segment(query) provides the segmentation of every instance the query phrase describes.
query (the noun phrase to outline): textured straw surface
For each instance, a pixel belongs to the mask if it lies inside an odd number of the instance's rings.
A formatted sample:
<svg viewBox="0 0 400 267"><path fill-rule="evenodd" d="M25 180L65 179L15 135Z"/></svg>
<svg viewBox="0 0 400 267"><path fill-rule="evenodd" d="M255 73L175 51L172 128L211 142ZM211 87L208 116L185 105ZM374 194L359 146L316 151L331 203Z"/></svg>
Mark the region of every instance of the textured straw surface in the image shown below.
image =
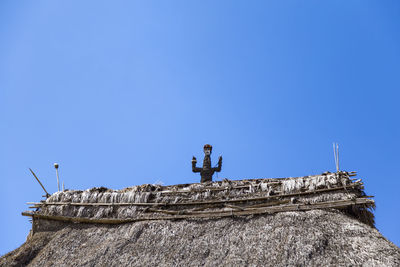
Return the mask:
<svg viewBox="0 0 400 267"><path fill-rule="evenodd" d="M400 266L400 249L382 236L374 227L374 217L372 211L375 203L365 195L361 181L353 179L354 173L341 172L293 178L271 179L252 179L233 181L227 180L209 183L165 186L157 185L142 185L119 190L96 188L83 191L73 190L55 193L45 201L34 203L33 228L23 246L0 258L0 266L186 266L378 266ZM283 211L289 207L313 207L328 202L345 202L349 204L339 209L328 208L304 211ZM281 212L276 213L242 216L260 209L276 209ZM93 224L111 220L126 220L121 224ZM129 222L125 222L130 219L142 219L147 217L163 219ZM66 216L81 222L93 221L89 223L72 223L65 220ZM211 219L209 215L219 213L229 217ZM206 215L203 219L187 218L197 214ZM363 203L355 205L356 201ZM56 221L55 217L62 218Z"/></svg>
<svg viewBox="0 0 400 267"><path fill-rule="evenodd" d="M343 200L352 200L365 197L362 184L360 180L353 182L349 175L356 175L345 172L338 173L326 173L319 175L292 178L270 179L225 180L220 182L166 186L145 184L120 190L113 190L105 188L94 188L83 191L71 190L55 193L44 202L35 204L35 214L50 216L59 216L98 219L129 219L162 218L189 217L193 215L206 214L226 213L230 211L247 210L252 209L263 206L305 205ZM367 209L375 207L372 199L369 204L358 205L347 211L356 214L362 221L374 226L373 214Z"/></svg>
<svg viewBox="0 0 400 267"><path fill-rule="evenodd" d="M160 221L129 223L117 226L99 225L66 224L57 230L35 233L23 246L0 259L0 266L19 266L21 262L34 266L237 266L384 266L400 266L400 249L386 239L374 228L367 225L336 210L314 210L305 212L284 212L275 214L242 218L229 218L214 220L200 220Z"/></svg>

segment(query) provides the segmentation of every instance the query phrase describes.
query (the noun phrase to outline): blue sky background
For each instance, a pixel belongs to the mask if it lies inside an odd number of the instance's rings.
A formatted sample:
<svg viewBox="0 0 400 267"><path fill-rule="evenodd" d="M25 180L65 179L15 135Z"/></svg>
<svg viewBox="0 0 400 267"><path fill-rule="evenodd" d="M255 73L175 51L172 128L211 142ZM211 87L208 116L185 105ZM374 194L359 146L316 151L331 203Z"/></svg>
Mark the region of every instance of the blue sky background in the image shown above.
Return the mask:
<svg viewBox="0 0 400 267"><path fill-rule="evenodd" d="M367 194L375 195L377 228L391 241L400 246L398 190L400 186L398 171L400 159L399 123L400 47L400 1L98 1L10 1L0 1L0 114L1 118L0 187L1 216L0 225L0 255L23 244L31 226L27 217L22 217L21 212L27 209L26 201L40 201L43 192L28 170L33 169L49 191L55 192L57 183L53 163L60 163L60 178L69 189L85 189L97 186L119 189L140 184L161 181L166 184L199 182L199 176L192 173L190 162L193 155L202 160L202 147L206 142L213 145L213 163L219 154L224 156L223 170L218 176L231 179L302 176L335 170L332 143L339 142L341 169L357 172L364 181Z"/></svg>

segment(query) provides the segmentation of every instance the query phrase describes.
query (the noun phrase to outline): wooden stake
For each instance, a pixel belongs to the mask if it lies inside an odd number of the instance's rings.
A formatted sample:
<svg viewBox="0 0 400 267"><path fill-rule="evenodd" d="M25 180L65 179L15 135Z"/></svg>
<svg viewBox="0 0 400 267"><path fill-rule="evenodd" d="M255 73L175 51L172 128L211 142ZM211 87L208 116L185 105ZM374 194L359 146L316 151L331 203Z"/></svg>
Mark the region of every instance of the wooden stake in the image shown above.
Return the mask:
<svg viewBox="0 0 400 267"><path fill-rule="evenodd" d="M32 170L32 169L29 168L29 169L33 175L39 183L45 192L46 193L46 197L49 197L50 195L46 190L43 185L35 174Z"/></svg>

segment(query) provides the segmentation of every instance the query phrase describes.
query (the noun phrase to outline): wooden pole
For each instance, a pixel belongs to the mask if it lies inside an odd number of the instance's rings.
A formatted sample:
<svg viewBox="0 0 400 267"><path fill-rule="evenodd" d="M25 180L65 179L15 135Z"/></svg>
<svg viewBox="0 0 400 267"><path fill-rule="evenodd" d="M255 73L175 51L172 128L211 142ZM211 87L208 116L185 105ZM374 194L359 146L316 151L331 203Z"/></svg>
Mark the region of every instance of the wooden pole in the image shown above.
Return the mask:
<svg viewBox="0 0 400 267"><path fill-rule="evenodd" d="M28 216L34 218L63 221L66 222L87 223L117 224L141 221L154 220L168 220L185 219L208 218L212 218L229 217L233 215L238 216L244 216L256 214L269 214L288 211L303 211L317 209L337 208L338 209L354 205L373 205L375 201L368 199L362 198L358 198L353 200L345 200L329 201L311 204L294 204L279 206L265 207L261 208L240 210L224 211L193 212L182 215L174 215L174 212L169 212L170 215L141 217L121 219L113 218L102 218L102 219L82 217L76 217L52 215L47 215L31 212L22 212L22 216Z"/></svg>
<svg viewBox="0 0 400 267"><path fill-rule="evenodd" d="M33 175L39 183L45 192L46 193L46 197L50 196L50 195L46 190L43 185L35 174L32 170L32 169L29 168L29 169Z"/></svg>
<svg viewBox="0 0 400 267"><path fill-rule="evenodd" d="M44 202L46 203L29 202L26 204L34 204L43 206L52 205L60 205L83 206L178 206L201 205L205 205L209 204L214 205L229 203L236 203L254 201L260 201L278 198L288 197L313 194L333 191L344 190L345 188L349 189L355 187L361 186L364 184L360 182L356 183L353 183L344 187L345 186L331 188L319 189L312 191L298 192L287 194L283 194L277 195L248 198L235 199L221 200L201 201L195 202L188 202L166 203L157 203L153 202L143 203L134 203L136 202L128 203L87 203L59 202Z"/></svg>

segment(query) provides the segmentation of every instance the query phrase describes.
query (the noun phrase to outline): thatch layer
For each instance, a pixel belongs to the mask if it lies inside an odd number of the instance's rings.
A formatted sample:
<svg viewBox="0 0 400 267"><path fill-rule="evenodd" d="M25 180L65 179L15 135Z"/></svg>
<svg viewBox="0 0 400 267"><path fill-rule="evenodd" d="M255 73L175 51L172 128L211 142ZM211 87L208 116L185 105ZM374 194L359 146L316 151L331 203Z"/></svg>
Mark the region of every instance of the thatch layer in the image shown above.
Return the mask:
<svg viewBox="0 0 400 267"><path fill-rule="evenodd" d="M83 191L70 190L55 193L44 202L35 204L37 218L41 217L63 219L60 217L71 217L88 218L93 220L104 218L103 222L110 219L133 219L138 220L160 218L187 218L193 216L198 217L198 213L214 215L218 212L222 214L230 211L245 210L254 210L254 214L259 214L260 207L275 205L282 206L282 211L293 210L293 204L315 206L314 204L335 201L348 200L349 205L355 205L357 198L359 203L365 203L350 210L366 223L372 225L374 224L373 214L367 208L373 206L373 201L362 201L358 198L365 197L360 180L353 182L349 177L356 175L345 172L338 173L325 173L320 175L292 178L270 179L256 179L231 181L226 179L220 182L166 186L156 185L147 185L136 186L120 190L112 190L105 188L94 188ZM281 210L275 208L275 212ZM65 219L71 222L71 218ZM271 209L265 212L270 213Z"/></svg>
<svg viewBox="0 0 400 267"><path fill-rule="evenodd" d="M26 243L19 248L0 258L0 266L160 266L200 266L352 266L356 265L371 266L400 266L400 249L383 237L374 227L374 218L370 209L374 207L374 201L364 194L361 180L350 179L355 173L339 172L306 177L271 179L256 179L166 186L156 185L142 185L119 190L112 190L105 188L94 188L83 191L71 190L55 193L45 201L33 204L36 211L24 214L33 217L33 227Z"/></svg>
<svg viewBox="0 0 400 267"><path fill-rule="evenodd" d="M174 204L172 203L192 202L204 200L220 199L234 199L261 196L266 196L306 191L311 192L318 189L331 188L349 185L351 181L347 172L339 173L326 173L319 175L292 178L270 179L232 180L227 180L212 182L165 186L148 184L130 187L122 190L113 190L102 187L89 189L84 191L76 190L71 190L56 192L47 199L46 203L68 202L73 203L145 203L149 202Z"/></svg>
<svg viewBox="0 0 400 267"><path fill-rule="evenodd" d="M48 227L36 233L20 248L0 258L0 266L18 266L24 263L30 266L250 266L396 266L400 266L400 249L386 239L375 229L336 210L312 210L304 212L285 212L268 215L207 220L158 221L130 223L114 226L108 225L64 224L48 221Z"/></svg>

